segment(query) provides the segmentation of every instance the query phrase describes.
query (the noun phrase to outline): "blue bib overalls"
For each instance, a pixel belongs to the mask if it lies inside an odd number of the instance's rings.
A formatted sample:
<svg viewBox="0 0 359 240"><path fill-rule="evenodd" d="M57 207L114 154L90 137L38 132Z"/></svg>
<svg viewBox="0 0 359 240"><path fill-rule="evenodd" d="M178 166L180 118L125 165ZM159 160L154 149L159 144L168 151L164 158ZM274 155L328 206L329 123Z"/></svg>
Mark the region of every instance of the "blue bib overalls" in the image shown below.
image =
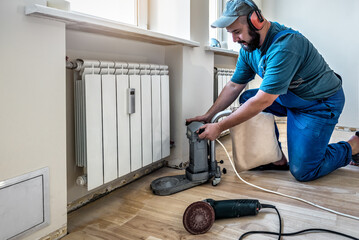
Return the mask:
<svg viewBox="0 0 359 240"><path fill-rule="evenodd" d="M271 106L263 111L269 112L277 116L287 116L287 139L290 171L297 180L302 181L308 181L313 180L328 174L338 168L348 165L351 160L352 150L348 142L342 142L328 145L330 138L344 106L345 98L342 88L335 93L335 94L328 98L319 100L304 100L288 90L287 94L280 95ZM244 103L258 92L258 89L252 89L244 92L240 97L240 103ZM259 62L259 75L264 78L266 61L264 56ZM285 33L291 32L298 33L291 30L287 30L278 33L274 38L273 42Z"/></svg>

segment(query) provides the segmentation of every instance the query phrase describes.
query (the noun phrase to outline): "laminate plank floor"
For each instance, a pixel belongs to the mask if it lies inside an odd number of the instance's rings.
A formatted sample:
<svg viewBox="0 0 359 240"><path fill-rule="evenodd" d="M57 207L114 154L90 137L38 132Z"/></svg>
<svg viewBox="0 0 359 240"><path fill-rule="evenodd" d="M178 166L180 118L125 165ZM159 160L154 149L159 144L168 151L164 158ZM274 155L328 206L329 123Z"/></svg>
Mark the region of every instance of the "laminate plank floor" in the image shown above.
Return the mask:
<svg viewBox="0 0 359 240"><path fill-rule="evenodd" d="M308 228L324 228L339 231L359 238L359 221L338 215L316 208L305 203L258 190L239 181L232 168L222 148L217 143L216 152L217 160L224 159L224 164L220 166L227 169L227 174L223 175L221 183L215 187L208 183L168 196L155 196L150 189L150 183L158 177L183 174L185 171L168 168L162 168L91 203L73 212L68 215L68 228L69 234L62 239L67 240L81 240L118 239L131 240L135 239L152 240L175 240L180 239L185 240L196 239L230 240L238 239L240 235L248 231L278 231L278 218L274 210L264 209L256 216L216 220L213 226L205 235L191 235L183 228L182 217L185 210L191 203L209 198L217 200L236 199L257 199L262 203L275 205L281 213L284 232L293 232ZM302 183L295 180L289 172L275 171L256 172L254 171L244 172L240 174L246 181L265 188L305 199L334 210L359 217L359 167L348 166L338 170L327 176L311 182ZM308 239L314 240L348 239L327 233L314 233L282 238L286 239ZM285 136L286 124L279 124L283 149L287 155ZM263 235L253 235L245 238L254 240L277 239L277 236ZM230 136L226 136L221 138L231 155L232 151Z"/></svg>

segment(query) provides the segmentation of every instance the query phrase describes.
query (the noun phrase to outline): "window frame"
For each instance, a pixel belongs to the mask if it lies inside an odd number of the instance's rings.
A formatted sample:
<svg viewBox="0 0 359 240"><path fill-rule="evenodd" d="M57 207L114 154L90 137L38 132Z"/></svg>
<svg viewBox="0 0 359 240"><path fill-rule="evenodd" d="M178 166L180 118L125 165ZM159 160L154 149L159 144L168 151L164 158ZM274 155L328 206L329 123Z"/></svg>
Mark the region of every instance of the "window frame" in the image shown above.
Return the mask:
<svg viewBox="0 0 359 240"><path fill-rule="evenodd" d="M214 4L214 6L212 5L213 6L208 8L211 10L215 10L215 14L217 20L222 14L225 4L228 1L226 0L213 0L208 4ZM216 28L216 33L214 38L215 38L220 42L227 41L227 32L225 28ZM214 37L209 34L209 35L209 40ZM211 26L209 26L209 31L211 31ZM210 25L213 23L211 22L209 24ZM211 15L211 13L208 14ZM209 20L211 21L211 19Z"/></svg>
<svg viewBox="0 0 359 240"><path fill-rule="evenodd" d="M232 38L230 32L229 34L225 28L216 28L216 37L215 37L221 44L221 46L225 44L222 43L225 42L227 43L227 49L229 50L233 50L237 52L241 49L240 45L232 42ZM214 8L215 8L216 19L217 19L221 16L224 9L225 5L228 0L217 0L213 1L210 1L210 4L215 4ZM209 33L209 40L214 36L212 36ZM210 25L209 28L211 28ZM211 21L210 24L212 23Z"/></svg>
<svg viewBox="0 0 359 240"><path fill-rule="evenodd" d="M127 24L139 27L140 28L148 30L148 1L150 0L133 0L134 2L134 22L132 23L124 22L108 18L106 19L113 21L125 24ZM100 18L104 18L104 17L97 15L90 14L85 12L79 12L81 13L92 16ZM120 2L122 0L116 0Z"/></svg>

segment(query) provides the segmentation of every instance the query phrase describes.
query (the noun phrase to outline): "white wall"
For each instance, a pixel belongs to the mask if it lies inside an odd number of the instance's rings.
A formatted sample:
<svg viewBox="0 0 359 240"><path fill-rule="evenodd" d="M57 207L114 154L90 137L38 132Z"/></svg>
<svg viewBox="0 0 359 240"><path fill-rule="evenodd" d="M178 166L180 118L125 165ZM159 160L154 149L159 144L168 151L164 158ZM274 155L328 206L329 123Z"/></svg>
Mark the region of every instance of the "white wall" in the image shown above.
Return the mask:
<svg viewBox="0 0 359 240"><path fill-rule="evenodd" d="M66 30L66 54L72 59L80 58L124 61L133 62L147 63L164 64L164 59L165 49L163 46L152 44L145 42L135 41L113 37L105 36L97 34L88 33L71 30Z"/></svg>
<svg viewBox="0 0 359 240"><path fill-rule="evenodd" d="M235 69L236 64L237 60L237 57L231 57L220 55L215 55L214 58L214 66L218 68L222 68Z"/></svg>
<svg viewBox="0 0 359 240"><path fill-rule="evenodd" d="M190 39L190 0L150 0L148 5L149 9L149 20L148 24L150 30L186 39Z"/></svg>
<svg viewBox="0 0 359 240"><path fill-rule="evenodd" d="M359 1L355 0L344 0L340 1L328 0L304 0L300 1L296 0L266 0L262 2L262 11L267 20L276 21L300 31L303 34L309 39L323 56L331 68L343 77L343 86L346 97L346 102L344 110L339 122L339 125L359 128L359 99L358 95L359 89L359 60L357 56L359 55L359 47L357 43L359 36L357 29L357 25L359 22Z"/></svg>
<svg viewBox="0 0 359 240"><path fill-rule="evenodd" d="M197 0L195 1L191 1L191 10L190 14L191 24L191 39L200 42L201 47L193 48L186 48L184 54L184 86L185 91L184 102L184 115L187 117L192 117L196 115L204 114L211 106L213 102L214 72L214 56L213 52L204 51L204 47L208 45L209 33L209 0Z"/></svg>
<svg viewBox="0 0 359 240"><path fill-rule="evenodd" d="M185 49L184 54L184 60L183 93L183 105L184 117L188 118L192 117L206 113L213 103L214 73L214 64L213 53L209 52L206 52L199 48L193 49Z"/></svg>
<svg viewBox="0 0 359 240"><path fill-rule="evenodd" d="M186 132L185 119L204 114L210 107L213 103L213 91L214 83L213 83L215 60L216 56L211 52L205 51L204 48L208 43L209 29L208 14L209 4L208 0L197 0L190 3L191 40L200 42L200 47L195 48L178 46L172 46L166 47L165 61L169 66L170 73L171 123L171 137L175 142L175 147L171 149L171 155L169 158L169 165L175 167L183 167L183 163L189 161L189 146ZM235 58L219 56L222 61L218 61L219 66L231 68L235 66ZM175 1L171 0L172 4Z"/></svg>
<svg viewBox="0 0 359 240"><path fill-rule="evenodd" d="M170 66L170 71L180 71L178 79L171 79L170 91L171 97L171 137L175 142L175 147L171 151L171 155L169 158L169 166L182 168L184 162L189 162L189 144L186 135L186 131L185 120L192 117L203 114L209 109L213 102L213 53L207 53L201 48L177 47L170 47L170 49L166 50L166 62L168 62ZM181 65L182 69L177 70Z"/></svg>
<svg viewBox="0 0 359 240"><path fill-rule="evenodd" d="M169 65L170 79L170 134L171 140L175 141L175 146L171 148L171 152L169 158L169 166L182 168L184 162L188 161L188 153L184 152L187 150L188 146L185 142L185 133L183 111L183 98L185 90L183 88L184 71L183 70L184 60L183 46L167 46L165 53L165 63Z"/></svg>
<svg viewBox="0 0 359 240"><path fill-rule="evenodd" d="M200 47L193 48L187 47L167 47L166 52L166 61L170 67L170 72L174 73L176 79L172 78L170 87L171 101L171 137L175 142L175 148L172 148L169 165L175 167L183 167L182 163L189 161L189 147L188 140L186 136L186 132L185 119L204 114L213 103L213 80L214 58L213 53L204 51L204 46L208 44L208 38L209 34L208 25L208 11L209 5L207 0L191 1L190 8L190 17L191 27L190 25L191 40L200 42Z"/></svg>
<svg viewBox="0 0 359 240"><path fill-rule="evenodd" d="M0 5L0 50L1 54L0 65L0 181L15 177L48 166L50 170L50 203L51 225L33 234L25 239L37 239L65 226L67 221L66 206L66 120L65 97L65 27L63 23L25 16L24 12L25 0L1 0Z"/></svg>

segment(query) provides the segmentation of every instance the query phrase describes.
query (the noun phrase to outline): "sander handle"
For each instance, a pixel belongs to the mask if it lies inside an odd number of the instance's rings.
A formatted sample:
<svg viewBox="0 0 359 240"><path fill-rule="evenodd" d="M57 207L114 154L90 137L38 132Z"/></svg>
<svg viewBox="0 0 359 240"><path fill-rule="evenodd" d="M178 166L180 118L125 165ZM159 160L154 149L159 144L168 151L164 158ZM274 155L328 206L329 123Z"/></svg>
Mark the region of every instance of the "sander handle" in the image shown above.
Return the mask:
<svg viewBox="0 0 359 240"><path fill-rule="evenodd" d="M212 199L206 199L204 201L210 204L214 210L215 214L215 219L232 218L246 216L257 215L260 209L261 209L261 205L258 200L250 199L244 199L226 200L216 201Z"/></svg>

